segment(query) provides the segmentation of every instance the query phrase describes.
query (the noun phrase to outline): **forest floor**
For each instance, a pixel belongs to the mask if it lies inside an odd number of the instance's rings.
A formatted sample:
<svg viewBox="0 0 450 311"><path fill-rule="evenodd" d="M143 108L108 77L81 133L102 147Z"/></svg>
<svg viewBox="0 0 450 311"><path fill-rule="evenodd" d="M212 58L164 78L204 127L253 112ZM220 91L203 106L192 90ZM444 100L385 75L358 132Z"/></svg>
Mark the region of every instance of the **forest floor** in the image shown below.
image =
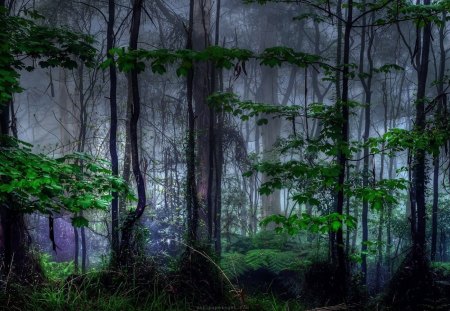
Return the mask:
<svg viewBox="0 0 450 311"><path fill-rule="evenodd" d="M202 284L189 283L185 275L178 272L163 272L156 269L151 265L142 265L138 268L122 272L105 269L93 270L83 274L73 274L73 263L57 263L49 261L49 257L45 257L42 265L45 279L33 285L10 281L5 283L0 295L0 310L41 311L103 311L190 310L246 310L265 311L314 310L318 311L333 310L418 310L450 310L446 294L437 297L426 306L406 309L388 307L383 301L383 293L371 297L367 295L357 301L347 304L333 302L326 297L327 293L320 290L320 286L326 288L325 283L312 290L312 294L316 293L317 297L302 295L294 298L281 295L277 291L252 290L245 285L240 288L229 286L224 281L220 286L219 292L214 291L219 287L207 280ZM434 281L445 287L450 287L450 263L441 263L433 266ZM329 292L330 298L334 294ZM261 282L255 279L255 283Z"/></svg>

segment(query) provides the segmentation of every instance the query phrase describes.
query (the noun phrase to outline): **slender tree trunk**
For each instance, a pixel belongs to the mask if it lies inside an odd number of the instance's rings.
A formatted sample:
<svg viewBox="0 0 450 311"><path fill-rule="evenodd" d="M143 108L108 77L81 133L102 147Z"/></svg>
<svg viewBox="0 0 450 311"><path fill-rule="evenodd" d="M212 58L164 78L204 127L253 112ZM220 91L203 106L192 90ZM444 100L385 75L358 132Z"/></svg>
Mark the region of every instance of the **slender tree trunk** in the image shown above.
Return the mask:
<svg viewBox="0 0 450 311"><path fill-rule="evenodd" d="M83 274L86 273L87 269L87 246L86 235L86 231L85 227L81 227L80 229L81 237L81 243L82 257L81 266L81 270ZM83 212L80 212L80 216L83 217Z"/></svg>
<svg viewBox="0 0 450 311"><path fill-rule="evenodd" d="M377 255L376 270L375 287L377 293L381 290L381 281L383 261L383 250L382 245L383 229L385 226L385 214L386 206L382 204L379 217L378 229L377 242ZM386 79L382 84L383 96L384 118L384 133L386 133L388 129L388 103L386 85ZM381 153L380 166L379 181L384 180L384 175L385 153ZM384 141L382 144L381 150L384 150L385 146Z"/></svg>
<svg viewBox="0 0 450 311"><path fill-rule="evenodd" d="M446 62L445 37L446 22L446 14L444 11L442 19L442 24L439 29L439 43L440 57L437 90L438 95L441 99L438 104L435 116L435 122L437 125L438 129L444 129L447 125L441 114L443 109L447 105L446 100L446 95L444 92L444 85ZM435 261L436 257L437 241L439 202L439 177L440 155L439 151L434 155L433 162L433 195L432 218L432 226L431 249L431 261Z"/></svg>
<svg viewBox="0 0 450 311"><path fill-rule="evenodd" d="M130 183L131 167L131 153L130 132L130 128L131 112L133 103L132 96L131 88L128 88L127 105L126 109L125 132L125 149L124 151L123 162L122 179L128 184ZM126 204L127 200L125 197L121 197L119 204L119 211L118 216L126 214ZM127 74L127 81L130 86L131 84L131 78L129 74ZM119 224L120 222L120 216L119 218Z"/></svg>
<svg viewBox="0 0 450 311"><path fill-rule="evenodd" d="M188 244L192 245L197 243L198 235L199 211L199 203L197 195L196 174L196 166L195 147L196 143L195 134L195 117L193 103L194 73L194 69L190 69L188 73L186 82L187 92L188 114L188 139L186 151L187 167L186 183L187 187L186 195L187 207L187 218ZM187 49L193 49L193 41L194 9L194 0L190 0L189 21L187 44Z"/></svg>
<svg viewBox="0 0 450 311"><path fill-rule="evenodd" d="M371 107L370 104L370 86L366 83L364 78L361 79L365 93L365 103L364 114L365 118L364 125L365 123L363 138L365 145L363 152L364 161L363 162L363 188L368 188L369 184L369 148L366 144L369 138L370 134ZM368 219L369 203L367 198L363 198L362 219L362 230L361 253L361 270L363 279L362 282L365 286L367 283L367 253L368 231ZM360 73L364 72L364 66L366 38L366 19L363 17L363 27L361 33L360 65L359 66Z"/></svg>
<svg viewBox="0 0 450 311"><path fill-rule="evenodd" d="M337 164L339 165L338 188L336 206L336 212L342 216L344 213L344 187L346 172L347 152L349 140L349 69L348 65L350 60L350 39L352 27L353 13L353 1L349 0L347 4L347 18L345 26L344 40L343 61L344 66L343 70L342 85L342 98L337 102L340 107L340 116L342 119L338 144ZM342 296L345 297L347 292L346 287L347 271L345 253L345 247L343 237L343 230L341 226L336 233L336 245L335 245L337 257L337 278L338 284L341 284Z"/></svg>
<svg viewBox="0 0 450 311"><path fill-rule="evenodd" d="M223 113L219 112L216 115L215 133L216 139L213 158L215 173L214 175L215 179L214 203L213 201L214 211L214 219L213 223L214 229L214 247L216 255L220 258L222 245L221 244L221 232L222 194L222 189L223 159L223 130L224 124L223 117ZM214 91L218 90L223 91L222 78L222 70L216 70L213 67L211 88ZM215 20L216 24L214 44L218 47L220 38L220 24L221 0L217 0L216 7L216 16Z"/></svg>
<svg viewBox="0 0 450 311"><path fill-rule="evenodd" d="M118 173L119 167L118 163L117 142L117 129L118 125L117 104L117 74L115 65L111 64L109 68L110 78L110 95L109 93L111 121L110 122L110 136L109 145L111 160L112 172L113 176L118 177ZM112 193L113 199L111 203L111 235L113 258L119 253L119 203L117 191ZM115 39L114 31L115 15L115 0L109 0L109 4L108 9L109 11L107 29L107 50L108 52L107 56L109 60L113 57L109 54L109 50L113 48Z"/></svg>
<svg viewBox="0 0 450 311"><path fill-rule="evenodd" d="M78 228L74 226L73 225L74 237L74 272L77 273L79 272L79 245L80 247L79 240L79 235Z"/></svg>
<svg viewBox="0 0 450 311"><path fill-rule="evenodd" d="M145 182L140 168L138 138L138 124L140 113L140 99L138 77L138 73L136 68L132 68L130 75L130 85L132 96L132 101L130 125L130 136L131 154L132 170L135 178L137 190L138 202L135 210L130 212L124 222L122 230L122 237L120 247L120 262L125 265L132 255L131 250L131 243L133 227L140 218L145 210L146 205ZM133 5L132 18L130 34L130 50L136 50L138 45L138 41L143 0L134 0Z"/></svg>

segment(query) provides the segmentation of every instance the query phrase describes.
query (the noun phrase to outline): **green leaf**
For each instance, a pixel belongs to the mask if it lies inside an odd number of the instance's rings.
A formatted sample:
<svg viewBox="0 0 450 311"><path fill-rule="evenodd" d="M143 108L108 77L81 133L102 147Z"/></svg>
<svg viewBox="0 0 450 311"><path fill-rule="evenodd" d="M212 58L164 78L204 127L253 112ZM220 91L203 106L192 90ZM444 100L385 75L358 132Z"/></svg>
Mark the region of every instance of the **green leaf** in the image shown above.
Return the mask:
<svg viewBox="0 0 450 311"><path fill-rule="evenodd" d="M77 228L86 227L89 225L89 221L85 218L81 216L71 217L72 223L72 225Z"/></svg>

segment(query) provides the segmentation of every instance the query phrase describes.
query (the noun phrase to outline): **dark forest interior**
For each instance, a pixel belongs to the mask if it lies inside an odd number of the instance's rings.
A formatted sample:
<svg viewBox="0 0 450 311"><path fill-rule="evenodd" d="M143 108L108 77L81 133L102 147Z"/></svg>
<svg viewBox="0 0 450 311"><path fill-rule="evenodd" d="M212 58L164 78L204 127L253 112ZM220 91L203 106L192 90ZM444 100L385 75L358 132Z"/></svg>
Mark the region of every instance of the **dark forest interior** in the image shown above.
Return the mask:
<svg viewBox="0 0 450 311"><path fill-rule="evenodd" d="M450 310L450 269L448 237L450 233L450 106L447 99L450 86L449 0L283 0L0 0L0 310L122 311L147 310Z"/></svg>

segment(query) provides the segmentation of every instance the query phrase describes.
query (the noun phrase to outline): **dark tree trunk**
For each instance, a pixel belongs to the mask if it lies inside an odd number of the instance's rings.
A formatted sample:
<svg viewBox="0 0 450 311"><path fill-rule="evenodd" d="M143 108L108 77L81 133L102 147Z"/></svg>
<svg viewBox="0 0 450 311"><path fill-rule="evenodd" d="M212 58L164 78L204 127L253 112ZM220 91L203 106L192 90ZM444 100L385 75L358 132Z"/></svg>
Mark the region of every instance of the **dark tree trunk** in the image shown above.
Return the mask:
<svg viewBox="0 0 450 311"><path fill-rule="evenodd" d="M80 247L79 240L79 235L78 228L74 226L73 225L74 237L74 272L77 273L79 272L79 245Z"/></svg>
<svg viewBox="0 0 450 311"><path fill-rule="evenodd" d="M122 264L127 264L132 258L132 251L131 246L132 234L135 223L141 218L146 206L146 199L144 179L140 168L138 140L138 124L140 113L140 99L137 68L132 68L130 75L130 83L129 88L131 88L132 96L132 104L130 124L130 136L131 154L132 170L135 178L137 190L138 202L135 210L131 211L127 216L122 227L122 236L119 254L119 262ZM138 41L143 0L136 0L133 2L133 6L130 35L130 50L136 50L138 45Z"/></svg>
<svg viewBox="0 0 450 311"><path fill-rule="evenodd" d="M368 220L369 202L365 197L363 200L362 217L361 221L362 229L361 254L361 262L362 282L365 286L367 283L367 255L368 227ZM370 101L370 86L366 82L364 78L360 78L365 92L365 103L366 105L364 109L364 132L363 137L364 143L367 143L370 135L371 110ZM363 17L363 27L361 30L361 39L360 60L359 69L360 73L364 72L364 66L366 38L367 29L366 28L366 19ZM369 155L369 148L366 144L363 151L364 160L363 161L363 188L368 188L369 184L369 164L370 160Z"/></svg>
<svg viewBox="0 0 450 311"><path fill-rule="evenodd" d="M375 288L376 292L379 292L381 289L383 258L382 245L383 229L385 226L385 212L387 206L383 205L380 211L378 228L377 243L377 260L376 265ZM388 103L386 87L386 80L382 83L383 95L384 119L384 133L388 132ZM380 168L379 179L380 181L384 179L384 174L385 154L382 152L380 162ZM382 145L381 150L384 150L385 144L383 141Z"/></svg>
<svg viewBox="0 0 450 311"><path fill-rule="evenodd" d="M416 207L416 224L412 223L413 229L413 258L420 264L425 261L426 247L426 210L425 199L426 181L425 170L426 172L425 157L426 151L422 148L417 148L414 153L413 174L413 183ZM425 104L429 59L429 55L431 40L431 24L427 23L424 27L420 36L421 46L419 50L420 58L420 62L418 65L418 83L416 105L415 130L420 133L425 132L426 121ZM431 0L424 0L424 5L429 5Z"/></svg>
<svg viewBox="0 0 450 311"><path fill-rule="evenodd" d="M81 227L80 231L81 235L81 251L82 249L81 256L81 271L82 273L86 273L87 269L87 246L86 235L86 231L85 227ZM83 213L81 211L80 216L83 217Z"/></svg>
<svg viewBox="0 0 450 311"><path fill-rule="evenodd" d="M347 18L345 26L344 40L343 61L344 66L343 70L341 99L337 102L340 107L340 116L342 119L338 144L338 148L337 163L339 167L337 201L336 202L336 212L342 216L344 213L344 187L346 172L346 164L347 160L346 156L349 142L349 73L349 67L348 67L350 55L350 37L352 28L353 10L353 1L351 0L347 4ZM345 247L343 237L343 230L341 226L336 233L336 240L335 249L337 257L337 281L341 286L340 290L342 291L341 296L345 297L347 292L346 288L347 272L345 253Z"/></svg>
<svg viewBox="0 0 450 311"><path fill-rule="evenodd" d="M442 117L442 109L447 106L446 99L446 95L444 92L444 85L446 62L445 35L446 23L446 14L444 11L442 19L442 24L439 29L439 47L440 57L437 90L438 95L441 99L438 104L435 116L435 120L436 126L440 129L444 129L447 125ZM433 195L432 218L431 256L431 261L435 261L436 257L438 224L439 184L439 176L440 154L439 151L434 155L433 162L434 169L433 172Z"/></svg>
<svg viewBox="0 0 450 311"><path fill-rule="evenodd" d="M186 152L187 166L187 172L186 181L187 189L186 193L187 209L187 218L188 244L192 245L197 242L199 217L199 203L197 195L196 177L195 174L196 170L195 147L196 142L195 135L195 117L193 105L194 72L192 68L188 73L187 78L187 93L188 115L188 140ZM187 43L187 49L192 49L193 45L192 41L194 20L194 0L190 0L189 21L189 25Z"/></svg>
<svg viewBox="0 0 450 311"><path fill-rule="evenodd" d="M214 119L214 130L216 139L215 139L213 159L214 161L214 200L213 204L214 208L213 223L214 231L213 236L215 252L219 259L220 257L222 249L221 240L221 224L222 202L222 189L223 159L223 115L221 112L217 112ZM213 92L217 90L223 91L222 78L222 71L212 68L211 85ZM216 7L216 14L215 23L216 23L214 44L218 47L220 38L220 24L221 0L217 0Z"/></svg>
<svg viewBox="0 0 450 311"><path fill-rule="evenodd" d="M117 129L118 125L117 104L116 92L117 88L117 74L115 65L111 64L109 68L110 78L110 112L111 116L110 127L110 138L109 145L111 160L112 172L113 176L118 177L118 173L119 167L118 163L117 142ZM111 235L113 258L119 253L119 208L118 195L117 191L112 193L113 198L111 205ZM115 0L109 0L109 10L107 30L107 51L113 48L115 39L114 31L115 15ZM108 53L107 56L110 60L113 57Z"/></svg>
<svg viewBox="0 0 450 311"><path fill-rule="evenodd" d="M34 273L36 269L34 262L29 252L29 238L26 232L26 225L23 213L19 211L14 211L15 203L12 199L8 202L0 205L0 253L3 263L0 268L1 272L6 275L11 272L20 277L27 277ZM0 134L6 136L10 136L10 108L11 102L0 102ZM0 0L0 7L5 7L5 0Z"/></svg>

